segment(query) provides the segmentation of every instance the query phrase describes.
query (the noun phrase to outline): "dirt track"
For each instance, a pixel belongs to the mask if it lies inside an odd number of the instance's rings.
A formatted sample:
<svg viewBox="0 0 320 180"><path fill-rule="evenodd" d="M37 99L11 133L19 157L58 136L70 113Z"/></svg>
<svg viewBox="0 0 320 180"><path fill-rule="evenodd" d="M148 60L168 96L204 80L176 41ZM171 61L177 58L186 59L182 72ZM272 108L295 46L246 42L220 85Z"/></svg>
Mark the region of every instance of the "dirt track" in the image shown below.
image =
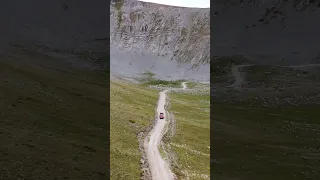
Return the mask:
<svg viewBox="0 0 320 180"><path fill-rule="evenodd" d="M150 132L149 137L148 135L149 140L145 141L148 143L145 145L147 156L147 158L149 163L149 167L151 172L152 180L172 180L174 179L174 175L170 169L170 167L165 160L163 160L159 151L158 147L161 141L163 135L163 131L166 121L166 115L167 113L165 109L166 95L166 93L170 90L166 90L161 92L160 91L159 100L157 106L157 112L156 110L157 116L156 123L154 127ZM182 88L184 91L187 87L185 82L183 82L182 84ZM164 119L160 119L159 116L160 113L164 113Z"/></svg>

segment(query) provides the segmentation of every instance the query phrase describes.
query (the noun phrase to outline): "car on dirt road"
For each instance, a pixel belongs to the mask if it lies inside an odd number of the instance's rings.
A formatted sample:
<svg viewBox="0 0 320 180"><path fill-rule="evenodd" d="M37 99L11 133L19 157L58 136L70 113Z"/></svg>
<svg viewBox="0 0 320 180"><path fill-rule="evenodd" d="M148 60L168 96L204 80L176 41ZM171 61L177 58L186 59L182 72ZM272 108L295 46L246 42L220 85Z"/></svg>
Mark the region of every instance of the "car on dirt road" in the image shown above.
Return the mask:
<svg viewBox="0 0 320 180"><path fill-rule="evenodd" d="M164 119L164 114L162 113L161 112L159 118L162 119Z"/></svg>

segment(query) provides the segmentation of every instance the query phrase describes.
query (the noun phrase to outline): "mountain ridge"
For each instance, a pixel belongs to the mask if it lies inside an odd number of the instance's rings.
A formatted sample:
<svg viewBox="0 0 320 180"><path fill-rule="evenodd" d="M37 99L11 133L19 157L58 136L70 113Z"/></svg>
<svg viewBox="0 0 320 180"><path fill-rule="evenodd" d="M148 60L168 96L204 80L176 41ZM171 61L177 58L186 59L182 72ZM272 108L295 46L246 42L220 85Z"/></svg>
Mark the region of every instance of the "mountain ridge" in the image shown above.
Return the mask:
<svg viewBox="0 0 320 180"><path fill-rule="evenodd" d="M121 1L112 2L110 9L110 42L111 46L120 49L124 49L128 51L134 51L138 52L142 49L160 56L169 56L179 62L198 64L210 64L210 8L197 8L175 7L167 6L153 3L143 2L132 0L125 0Z"/></svg>

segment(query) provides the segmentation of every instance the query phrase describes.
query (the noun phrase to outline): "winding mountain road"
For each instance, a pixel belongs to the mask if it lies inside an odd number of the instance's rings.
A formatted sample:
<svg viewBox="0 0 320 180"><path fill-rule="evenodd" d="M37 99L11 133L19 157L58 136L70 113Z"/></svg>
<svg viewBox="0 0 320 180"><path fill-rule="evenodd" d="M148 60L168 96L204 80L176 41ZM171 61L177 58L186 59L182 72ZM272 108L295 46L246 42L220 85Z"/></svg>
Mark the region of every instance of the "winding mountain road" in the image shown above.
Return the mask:
<svg viewBox="0 0 320 180"><path fill-rule="evenodd" d="M172 180L174 179L174 175L171 170L169 166L163 158L162 158L160 153L158 147L161 141L163 135L163 131L167 118L166 120L167 111L165 110L166 94L169 90L166 90L159 93L159 98L157 106L156 117L156 123L153 129L151 130L148 139L149 137L148 144L144 147L146 147L147 158L149 163L149 167L151 172L152 180ZM187 86L185 82L182 82L182 88L184 91L187 87ZM160 120L159 115L160 113L164 113L164 118Z"/></svg>

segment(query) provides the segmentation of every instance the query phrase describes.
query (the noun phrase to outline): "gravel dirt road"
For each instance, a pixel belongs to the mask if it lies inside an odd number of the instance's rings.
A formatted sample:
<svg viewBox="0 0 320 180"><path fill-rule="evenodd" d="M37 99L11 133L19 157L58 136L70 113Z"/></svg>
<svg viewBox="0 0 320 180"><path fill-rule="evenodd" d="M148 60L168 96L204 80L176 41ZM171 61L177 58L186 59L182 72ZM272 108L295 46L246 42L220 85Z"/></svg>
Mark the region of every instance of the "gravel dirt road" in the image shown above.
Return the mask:
<svg viewBox="0 0 320 180"><path fill-rule="evenodd" d="M151 131L149 135L146 147L147 158L149 163L149 167L151 172L152 180L172 180L174 179L174 175L171 170L170 167L165 160L163 160L159 151L158 147L161 141L161 139L163 135L163 131L166 121L166 117L167 113L165 109L166 95L166 93L170 90L165 90L161 92L160 91L159 100L157 106L157 110L156 123L154 127ZM188 87L184 81L182 84L182 89L184 90ZM160 113L164 113L164 118L162 119L159 118Z"/></svg>

